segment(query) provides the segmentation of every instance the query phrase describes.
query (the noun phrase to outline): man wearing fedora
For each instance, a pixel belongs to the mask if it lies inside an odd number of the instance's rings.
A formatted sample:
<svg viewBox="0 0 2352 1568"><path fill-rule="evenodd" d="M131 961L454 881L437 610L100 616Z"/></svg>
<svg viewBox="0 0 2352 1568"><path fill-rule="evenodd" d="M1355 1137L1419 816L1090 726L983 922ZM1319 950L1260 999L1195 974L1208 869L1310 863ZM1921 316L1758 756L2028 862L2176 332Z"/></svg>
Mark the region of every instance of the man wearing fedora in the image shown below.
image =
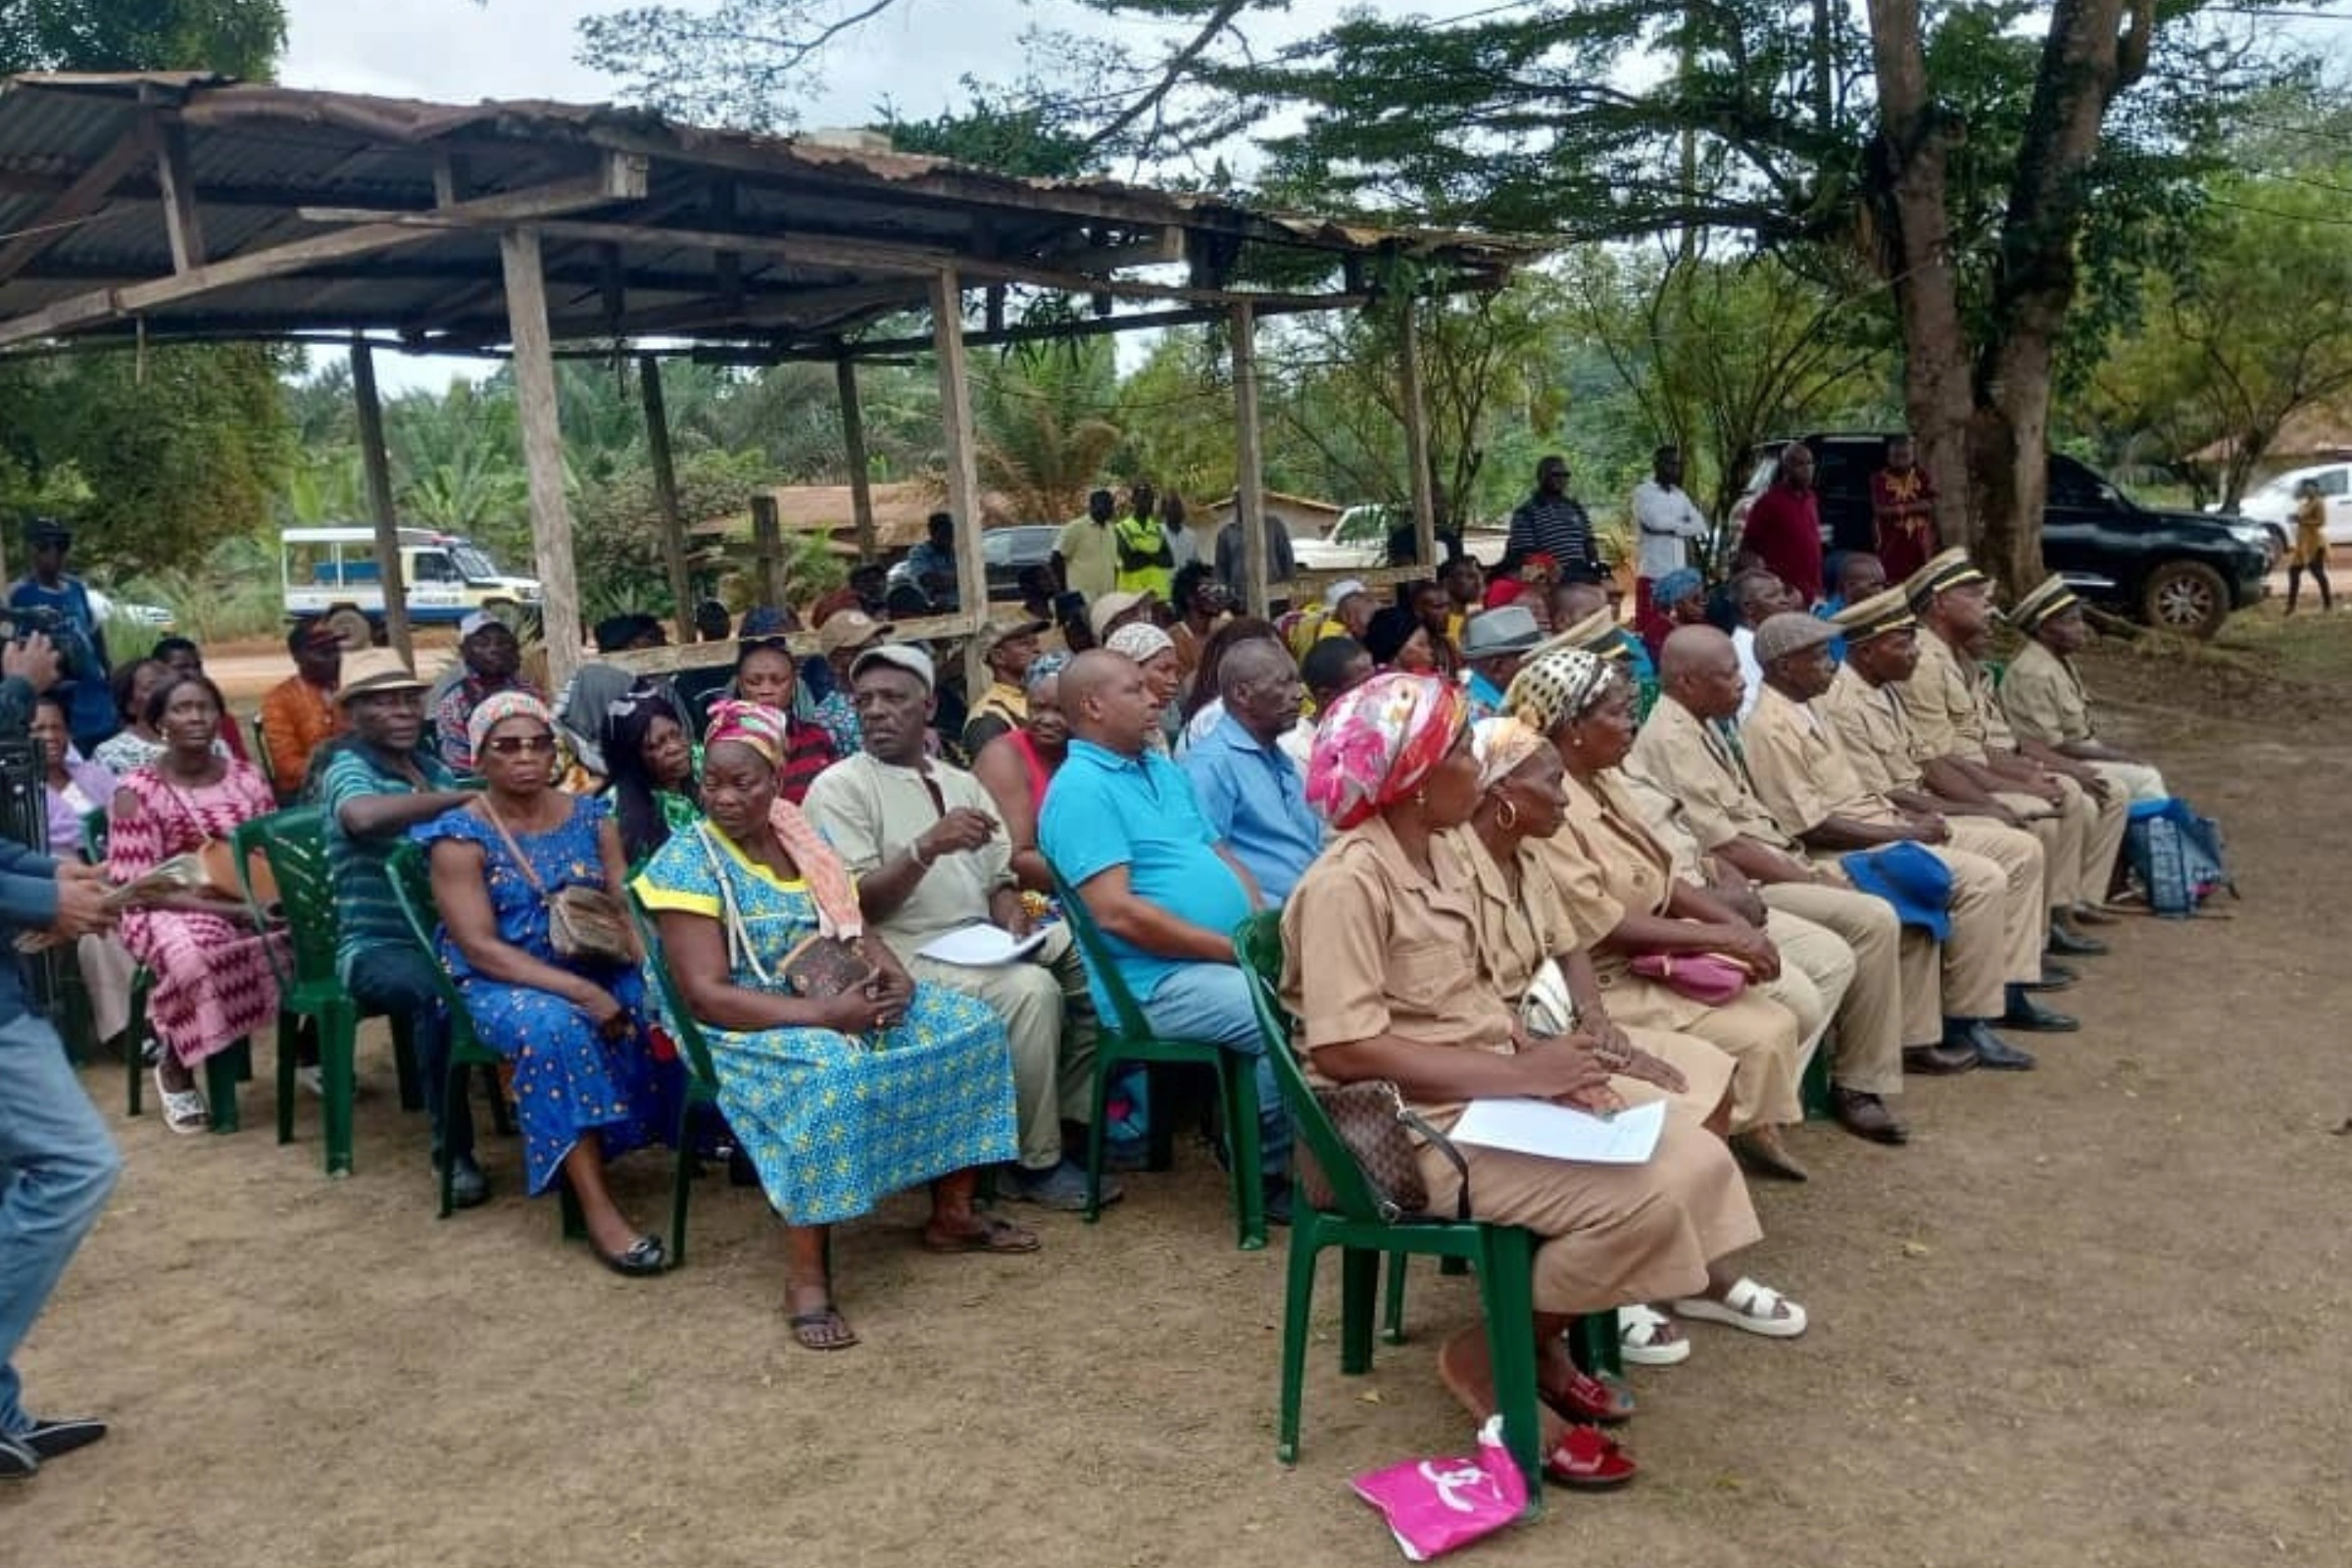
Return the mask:
<svg viewBox="0 0 2352 1568"><path fill-rule="evenodd" d="M469 800L453 770L422 744L425 686L393 650L372 648L344 658L337 699L351 730L326 764L318 790L339 923L337 960L341 981L364 1012L409 1018L431 1127L433 1168L452 1161L452 1199L461 1208L484 1202L488 1185L473 1154L473 1130L466 1102L447 1098L449 1026L442 1014L435 956L416 948L392 891L386 861L411 828Z"/></svg>
<svg viewBox="0 0 2352 1568"><path fill-rule="evenodd" d="M1533 611L1519 604L1505 604L1469 618L1464 625L1460 647L1467 668L1463 685L1477 717L1499 716L1503 710L1503 697L1526 656L1544 642L1544 634Z"/></svg>
<svg viewBox="0 0 2352 1568"><path fill-rule="evenodd" d="M74 744L86 756L116 731L121 721L109 683L110 662L101 627L87 590L80 578L67 574L64 567L74 540L71 531L55 517L35 516L27 522L25 534L29 558L29 572L11 587L8 598L10 610L36 613L55 651L62 680L70 683L69 721Z"/></svg>
<svg viewBox="0 0 2352 1568"><path fill-rule="evenodd" d="M2170 793L2160 772L2144 760L2099 740L2090 714L2086 691L2072 659L2091 636L2081 604L2062 577L2053 574L2020 600L2007 618L2027 641L2010 663L1998 692L2001 708L2022 748L2034 757L2053 754L2087 765L2130 803L2166 800Z"/></svg>
<svg viewBox="0 0 2352 1568"><path fill-rule="evenodd" d="M1030 618L1010 623L990 622L975 637L982 662L991 675L991 685L973 707L961 736L964 754L975 758L987 742L1024 723L1028 712L1025 681L1029 668L1039 656L1041 636L1053 629L1050 619Z"/></svg>

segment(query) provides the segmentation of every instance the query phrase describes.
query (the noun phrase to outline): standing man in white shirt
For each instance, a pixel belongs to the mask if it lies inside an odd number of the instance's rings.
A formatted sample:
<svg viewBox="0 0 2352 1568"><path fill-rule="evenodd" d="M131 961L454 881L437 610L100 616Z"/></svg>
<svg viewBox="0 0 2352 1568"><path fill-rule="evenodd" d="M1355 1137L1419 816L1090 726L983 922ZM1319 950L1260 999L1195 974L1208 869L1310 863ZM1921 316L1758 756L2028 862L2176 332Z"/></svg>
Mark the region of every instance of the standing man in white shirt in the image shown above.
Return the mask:
<svg viewBox="0 0 2352 1568"><path fill-rule="evenodd" d="M1668 632L1665 617L1652 602L1654 581L1689 564L1689 541L1705 538L1711 528L1707 519L1681 485L1685 464L1678 448L1667 444L1653 453L1653 477L1637 485L1632 494L1632 510L1637 529L1636 632L1654 648Z"/></svg>

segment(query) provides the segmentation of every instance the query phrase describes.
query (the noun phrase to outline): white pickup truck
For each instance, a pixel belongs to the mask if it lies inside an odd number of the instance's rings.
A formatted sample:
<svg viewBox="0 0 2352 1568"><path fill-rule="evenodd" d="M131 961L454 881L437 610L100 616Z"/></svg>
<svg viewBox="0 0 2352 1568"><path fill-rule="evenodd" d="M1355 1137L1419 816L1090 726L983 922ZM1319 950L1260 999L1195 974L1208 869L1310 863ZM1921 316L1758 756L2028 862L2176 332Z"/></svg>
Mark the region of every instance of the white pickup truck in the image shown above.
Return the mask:
<svg viewBox="0 0 2352 1568"><path fill-rule="evenodd" d="M456 623L476 610L508 612L538 605L542 588L536 579L505 575L481 549L464 537L427 529L398 529L408 618L415 624ZM290 528L281 531L281 568L284 610L290 615L314 615L350 606L379 623L385 607L370 526Z"/></svg>
<svg viewBox="0 0 2352 1568"><path fill-rule="evenodd" d="M1389 532L1409 518L1408 510L1376 504L1348 508L1321 536L1293 535L1293 555L1298 569L1317 571L1365 570L1387 567ZM1495 565L1503 557L1508 536L1501 531L1474 529L1465 532L1464 545L1470 554L1488 567Z"/></svg>

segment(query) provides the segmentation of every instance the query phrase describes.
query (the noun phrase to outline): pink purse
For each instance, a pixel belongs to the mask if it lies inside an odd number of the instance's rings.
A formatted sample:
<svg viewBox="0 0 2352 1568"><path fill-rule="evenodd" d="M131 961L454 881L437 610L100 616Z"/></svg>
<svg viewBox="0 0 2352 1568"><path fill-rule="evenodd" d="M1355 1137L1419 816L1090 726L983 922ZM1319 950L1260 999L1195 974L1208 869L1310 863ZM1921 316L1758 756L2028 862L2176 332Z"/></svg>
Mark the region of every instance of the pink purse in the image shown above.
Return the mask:
<svg viewBox="0 0 2352 1568"><path fill-rule="evenodd" d="M1734 959L1712 953L1692 954L1644 954L1633 959L1630 966L1632 973L1662 982L1682 996L1708 1005L1724 1005L1740 998L1750 978L1745 967Z"/></svg>
<svg viewBox="0 0 2352 1568"><path fill-rule="evenodd" d="M1527 1503L1527 1483L1502 1442L1500 1415L1491 1417L1480 1432L1476 1455L1408 1461L1354 1478L1350 1488L1382 1512L1403 1554L1413 1562L1427 1561L1508 1526L1519 1518Z"/></svg>

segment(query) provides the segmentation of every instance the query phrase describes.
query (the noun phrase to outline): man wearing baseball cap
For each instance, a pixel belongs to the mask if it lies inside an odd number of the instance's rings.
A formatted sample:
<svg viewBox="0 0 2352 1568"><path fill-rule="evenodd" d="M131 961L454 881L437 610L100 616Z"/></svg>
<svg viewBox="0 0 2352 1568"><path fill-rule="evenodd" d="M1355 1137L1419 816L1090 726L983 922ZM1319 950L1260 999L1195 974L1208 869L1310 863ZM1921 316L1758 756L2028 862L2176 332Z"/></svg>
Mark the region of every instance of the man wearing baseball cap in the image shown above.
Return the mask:
<svg viewBox="0 0 2352 1568"><path fill-rule="evenodd" d="M471 772L474 764L466 724L474 709L491 696L511 690L546 703L546 694L521 674L521 647L514 631L490 612L477 610L461 620L459 652L465 674L438 699L433 711L434 729L442 760L458 773Z"/></svg>
<svg viewBox="0 0 2352 1568"><path fill-rule="evenodd" d="M320 618L300 620L288 633L286 643L297 672L267 691L260 704L260 725L270 780L281 803L295 800L307 779L314 753L347 728L345 711L335 701L344 655L343 642L335 629Z"/></svg>
<svg viewBox="0 0 2352 1568"><path fill-rule="evenodd" d="M812 716L826 731L837 757L853 757L862 748L859 722L850 686L850 670L859 655L886 642L896 629L890 622L879 620L861 610L842 610L829 616L817 632L817 645L823 662L824 689L816 694ZM807 678L818 673L813 663L804 673Z"/></svg>
<svg viewBox="0 0 2352 1568"><path fill-rule="evenodd" d="M116 731L120 719L109 684L110 662L96 612L83 582L63 569L74 539L66 524L53 517L34 516L25 527L30 572L11 587L7 601L12 610L38 613L57 653L62 676L72 684L68 701L73 741L86 756Z"/></svg>

